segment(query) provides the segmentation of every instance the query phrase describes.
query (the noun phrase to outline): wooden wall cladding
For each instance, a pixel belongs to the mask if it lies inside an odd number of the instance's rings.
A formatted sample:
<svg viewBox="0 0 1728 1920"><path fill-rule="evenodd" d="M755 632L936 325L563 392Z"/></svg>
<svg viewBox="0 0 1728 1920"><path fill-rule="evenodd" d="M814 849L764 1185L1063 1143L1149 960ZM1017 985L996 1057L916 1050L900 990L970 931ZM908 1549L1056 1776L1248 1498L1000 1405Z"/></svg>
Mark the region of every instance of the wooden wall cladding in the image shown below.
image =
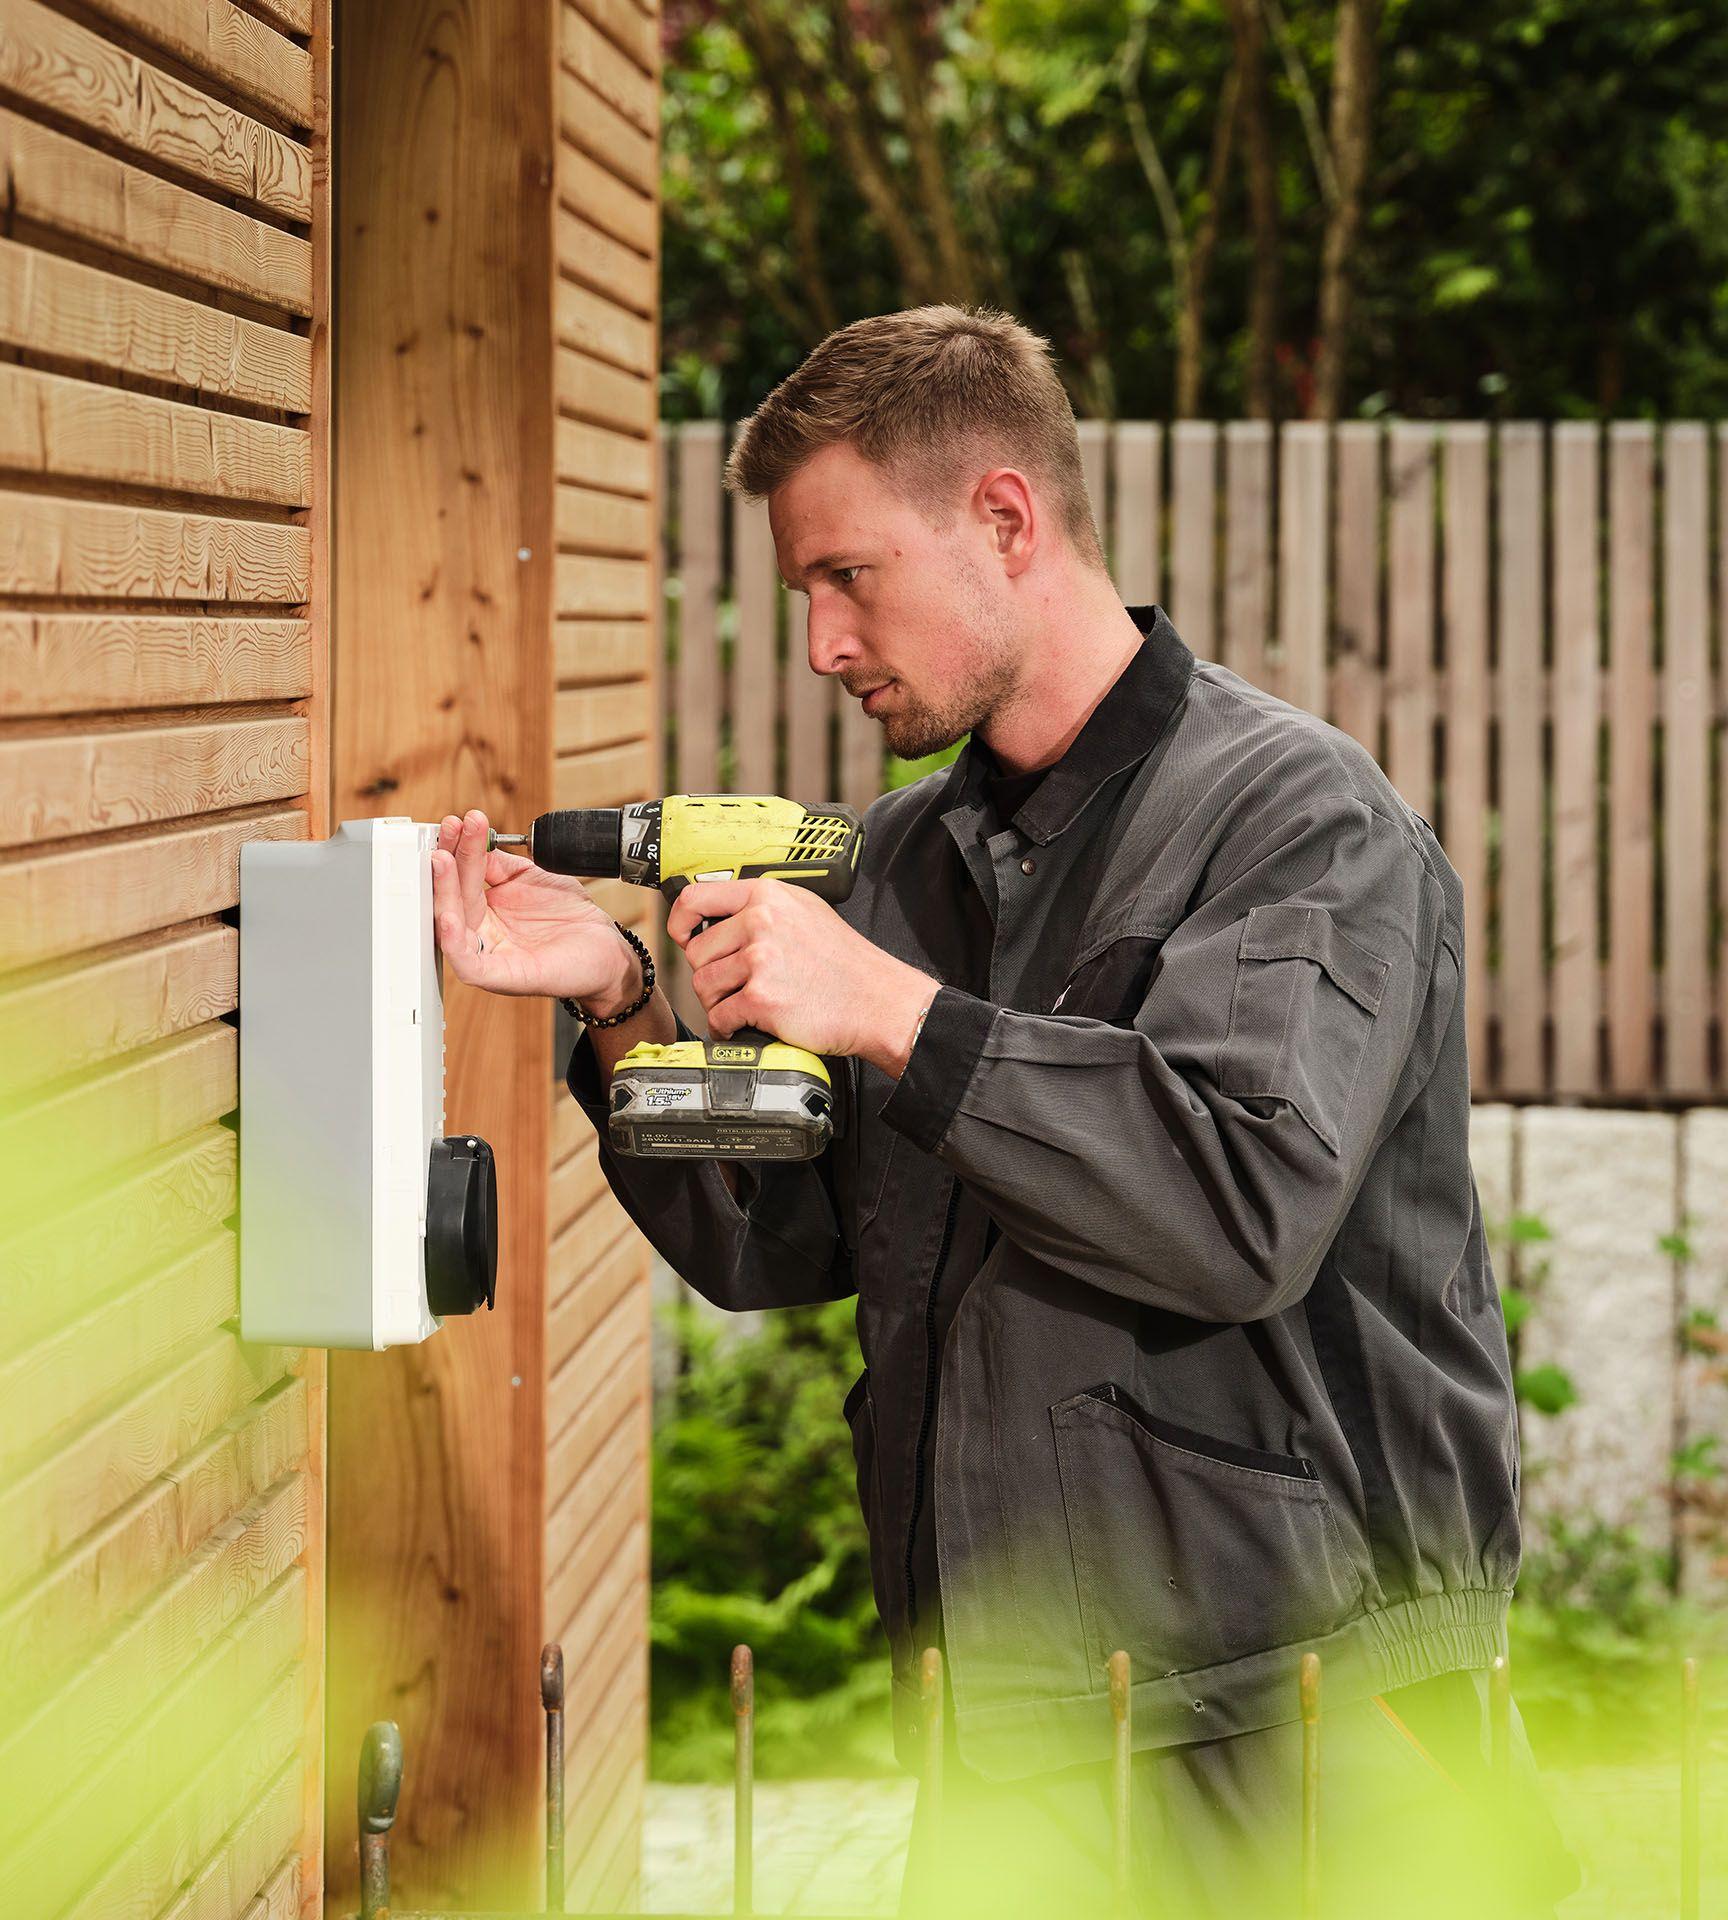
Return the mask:
<svg viewBox="0 0 1728 1920"><path fill-rule="evenodd" d="M555 795L559 806L616 805L662 792L657 606L660 472L655 399L658 358L658 113L660 38L656 7L637 0L558 0L555 280ZM545 1633L563 1641L570 1680L566 1730L568 1893L573 1907L620 1911L636 1900L646 1751L650 1373L649 1248L613 1198L600 1170L594 1131L560 1086L555 1090L548 1204ZM633 887L596 888L607 909L664 951L663 914L655 895Z"/></svg>
<svg viewBox="0 0 1728 1920"><path fill-rule="evenodd" d="M0 1303L10 1331L0 1370L0 1912L305 1920L322 1911L323 1357L238 1340L235 1153L238 855L245 841L325 833L329 0L0 0L0 921Z"/></svg>

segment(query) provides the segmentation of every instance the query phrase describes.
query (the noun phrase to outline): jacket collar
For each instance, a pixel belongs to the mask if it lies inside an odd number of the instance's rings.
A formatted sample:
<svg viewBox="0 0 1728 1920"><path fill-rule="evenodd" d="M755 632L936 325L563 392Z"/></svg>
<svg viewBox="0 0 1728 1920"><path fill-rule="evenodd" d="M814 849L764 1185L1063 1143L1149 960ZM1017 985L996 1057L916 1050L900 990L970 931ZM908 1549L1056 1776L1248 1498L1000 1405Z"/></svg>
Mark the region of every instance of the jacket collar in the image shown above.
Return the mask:
<svg viewBox="0 0 1728 1920"><path fill-rule="evenodd" d="M1046 845L1070 825L1106 780L1143 759L1156 743L1185 694L1196 660L1160 607L1134 607L1127 610L1146 637L1069 746L1014 817L1013 825L1039 845ZM956 760L937 809L980 810L987 756L975 751L970 739Z"/></svg>

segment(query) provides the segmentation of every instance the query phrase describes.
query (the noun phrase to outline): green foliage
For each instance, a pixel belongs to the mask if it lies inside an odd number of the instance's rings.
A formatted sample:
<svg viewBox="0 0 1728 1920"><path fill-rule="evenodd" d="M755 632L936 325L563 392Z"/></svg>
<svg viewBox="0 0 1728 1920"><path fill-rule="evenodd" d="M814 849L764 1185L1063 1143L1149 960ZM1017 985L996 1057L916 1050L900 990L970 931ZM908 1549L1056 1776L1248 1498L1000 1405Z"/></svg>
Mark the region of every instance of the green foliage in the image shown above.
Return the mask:
<svg viewBox="0 0 1728 1920"><path fill-rule="evenodd" d="M675 1398L657 1423L653 1451L654 1592L651 1625L654 1768L662 1778L720 1778L730 1765L731 1723L726 1681L732 1647L746 1641L755 1652L759 1675L759 1767L764 1774L876 1771L887 1759L887 1661L871 1593L867 1545L841 1413L843 1393L859 1366L850 1302L766 1316L759 1330L744 1335L685 1308L675 1316L686 1361Z"/></svg>
<svg viewBox="0 0 1728 1920"><path fill-rule="evenodd" d="M1721 414L1728 406L1728 9L1692 0L1387 0L1365 223L1355 250L1361 305L1347 409L1424 415ZM1225 0L930 0L935 56L922 93L969 260L981 289L1050 336L1083 406L1112 399L1120 415L1167 416L1171 404L1176 302L1171 255L1125 116L1121 54L1139 20L1147 29L1138 87L1182 218L1196 221L1232 48ZM739 0L687 9L669 50L664 123L666 404L676 413L745 412L833 322L910 303L901 268L836 141L833 120L798 90L767 85L741 34ZM1327 123L1336 7L1328 0L1283 0L1287 34L1268 51L1277 203L1281 409L1301 410L1312 364L1325 199L1308 129ZM1252 254L1240 141L1224 194L1206 324L1205 412L1228 416L1242 408ZM910 202L916 173L875 10L849 8L881 105L884 150ZM834 45L834 0L776 0L765 11L780 36L824 55ZM815 268L795 242L794 154L809 185Z"/></svg>
<svg viewBox="0 0 1728 1920"><path fill-rule="evenodd" d="M1521 1365L1522 1335L1550 1266L1547 1260L1530 1261L1527 1250L1553 1241L1552 1229L1541 1215L1518 1211L1501 1223L1488 1223L1487 1232L1499 1271L1502 1307L1514 1368L1514 1389L1518 1403L1544 1415L1555 1416L1576 1405L1579 1397L1571 1376L1554 1362L1528 1366Z"/></svg>
<svg viewBox="0 0 1728 1920"><path fill-rule="evenodd" d="M1515 1389L1518 1401L1546 1415L1556 1415L1577 1404L1578 1396L1575 1385L1567 1372L1556 1364L1548 1363L1532 1367L1516 1369Z"/></svg>

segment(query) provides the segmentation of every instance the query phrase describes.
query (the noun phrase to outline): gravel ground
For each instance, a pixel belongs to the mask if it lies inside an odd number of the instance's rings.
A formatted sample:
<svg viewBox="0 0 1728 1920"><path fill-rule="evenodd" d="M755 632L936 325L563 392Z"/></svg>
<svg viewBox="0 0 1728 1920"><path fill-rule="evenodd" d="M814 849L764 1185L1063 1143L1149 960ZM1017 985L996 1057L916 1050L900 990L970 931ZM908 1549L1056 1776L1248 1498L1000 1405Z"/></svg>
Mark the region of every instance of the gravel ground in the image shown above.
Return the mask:
<svg viewBox="0 0 1728 1920"><path fill-rule="evenodd" d="M911 1780L763 1783L755 1796L757 1913L892 1915L896 1901L914 1790ZM1562 1908L1562 1920L1667 1920L1679 1913L1677 1772L1671 1767L1581 1769L1548 1775L1557 1813L1570 1842L1587 1864L1587 1884ZM643 1860L645 1913L719 1914L731 1911L732 1800L730 1787L650 1784ZM1703 1913L1728 1912L1728 1779L1704 1795L1701 1824L1704 1841Z"/></svg>

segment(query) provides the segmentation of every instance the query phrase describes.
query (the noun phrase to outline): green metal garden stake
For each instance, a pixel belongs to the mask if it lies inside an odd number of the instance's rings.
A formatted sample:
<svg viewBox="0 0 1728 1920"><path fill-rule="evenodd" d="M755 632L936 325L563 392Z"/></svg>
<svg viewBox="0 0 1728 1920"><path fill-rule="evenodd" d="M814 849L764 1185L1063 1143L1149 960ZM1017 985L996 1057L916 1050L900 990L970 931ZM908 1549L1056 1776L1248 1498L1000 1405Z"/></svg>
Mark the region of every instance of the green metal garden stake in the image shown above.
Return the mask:
<svg viewBox="0 0 1728 1920"><path fill-rule="evenodd" d="M389 1835L395 1820L403 1773L403 1751L400 1731L393 1721L378 1721L369 1728L363 1740L357 1790L361 1907L361 1920L385 1920L390 1902Z"/></svg>
<svg viewBox="0 0 1728 1920"><path fill-rule="evenodd" d="M731 1696L734 1715L735 1751L734 1871L733 1914L749 1916L753 1911L754 1691L752 1654L748 1645L734 1647L731 1664Z"/></svg>
<svg viewBox="0 0 1728 1920"><path fill-rule="evenodd" d="M1700 1812L1701 1718L1697 1660L1687 1656L1682 1662L1681 1843L1681 1920L1698 1920L1700 1909Z"/></svg>
<svg viewBox="0 0 1728 1920"><path fill-rule="evenodd" d="M1132 1825L1132 1776L1131 1661L1127 1651L1117 1650L1108 1661L1109 1699L1114 1731L1112 1772L1113 1862L1115 1909L1118 1920L1128 1920L1131 1910Z"/></svg>
<svg viewBox="0 0 1728 1920"><path fill-rule="evenodd" d="M1301 1782L1302 1808L1301 1849L1301 1920L1318 1920L1320 1909L1319 1836L1320 1767L1321 1658L1317 1652L1304 1652L1299 1666L1299 1698L1302 1729Z"/></svg>
<svg viewBox="0 0 1728 1920"><path fill-rule="evenodd" d="M1489 1679L1490 1705L1490 1752L1492 1777L1497 1791L1503 1796L1510 1786L1511 1766L1511 1692L1509 1666L1506 1656L1500 1655L1492 1662Z"/></svg>

